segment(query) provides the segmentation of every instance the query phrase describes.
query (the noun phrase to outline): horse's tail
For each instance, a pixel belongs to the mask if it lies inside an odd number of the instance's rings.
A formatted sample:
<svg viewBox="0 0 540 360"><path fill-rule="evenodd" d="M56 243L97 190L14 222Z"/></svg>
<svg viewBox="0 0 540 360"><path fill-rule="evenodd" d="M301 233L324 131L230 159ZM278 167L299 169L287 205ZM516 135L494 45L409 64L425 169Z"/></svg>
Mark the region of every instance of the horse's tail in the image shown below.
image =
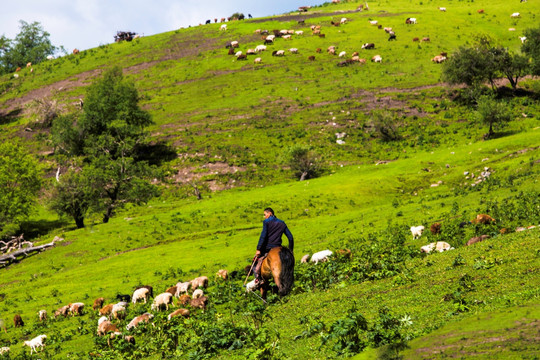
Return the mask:
<svg viewBox="0 0 540 360"><path fill-rule="evenodd" d="M281 272L279 275L279 281L278 292L280 296L284 296L290 293L291 290L294 283L294 269L295 261L293 253L286 247L282 247L282 248L279 254L281 263Z"/></svg>

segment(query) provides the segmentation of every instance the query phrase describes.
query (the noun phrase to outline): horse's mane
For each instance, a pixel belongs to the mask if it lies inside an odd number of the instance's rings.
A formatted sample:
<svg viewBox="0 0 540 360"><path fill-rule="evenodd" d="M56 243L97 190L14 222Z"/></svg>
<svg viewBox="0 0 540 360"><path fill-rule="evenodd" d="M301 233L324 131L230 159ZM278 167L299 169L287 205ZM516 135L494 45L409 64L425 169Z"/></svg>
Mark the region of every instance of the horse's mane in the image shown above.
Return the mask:
<svg viewBox="0 0 540 360"><path fill-rule="evenodd" d="M283 247L279 253L281 264L281 272L279 278L281 286L279 289L279 295L284 296L290 293L291 290L294 283L294 267L295 261L294 256L290 249Z"/></svg>

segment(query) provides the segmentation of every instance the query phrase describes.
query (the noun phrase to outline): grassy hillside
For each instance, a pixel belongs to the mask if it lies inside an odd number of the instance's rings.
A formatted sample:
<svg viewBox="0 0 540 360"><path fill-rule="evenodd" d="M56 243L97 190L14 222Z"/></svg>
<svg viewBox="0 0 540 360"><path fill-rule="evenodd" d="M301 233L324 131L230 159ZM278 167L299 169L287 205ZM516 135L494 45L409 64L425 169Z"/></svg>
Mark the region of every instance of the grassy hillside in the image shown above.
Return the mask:
<svg viewBox="0 0 540 360"><path fill-rule="evenodd" d="M126 43L106 45L35 66L33 74L25 69L19 78L0 77L1 138L23 137L30 148L51 168L56 168L47 133L27 104L44 97L56 100L64 110L74 110L76 100L85 94L85 88L105 67L120 65L142 94L142 104L153 116L152 138L169 146L178 156L168 164L171 177L163 196L142 207L128 207L104 225L90 218L85 229L75 230L68 219L58 219L43 207L23 226L39 244L57 235L65 239L58 246L0 270L0 316L7 325L7 333L0 331L0 346L12 346L11 358L28 358L21 342L45 332L49 337L44 358L143 358L340 358L334 347L343 337L332 337L332 325L358 311L372 327L380 323L379 312L383 306L398 318L409 317L412 324L400 329L411 348L402 353L406 358L459 356L501 358L533 356L538 300L538 228L516 233L516 227L540 226L538 80L523 80L522 96L503 96L514 118L492 141L481 140L487 130L475 122L472 110L455 99L459 91L440 83L440 67L429 60L435 55L471 41L474 34L488 33L513 51L520 49L519 32L538 24L535 3L446 1L442 2L375 1L368 11L355 12L358 2L316 7L302 15L306 25L299 25L297 14L230 23L225 33L215 24L178 30ZM84 316L37 323L37 310L46 309L49 313L70 302L83 301L88 308L99 295L114 303L117 293L131 293L135 285L152 284L157 294L176 283L202 275L212 277L207 312L196 311L190 320L167 322L164 315L156 313L155 324L136 331L137 345L132 348L115 341L112 348L95 335L98 315L89 309ZM295 234L295 257L325 249L351 248L352 260L338 259L318 266L297 264L294 293L281 301L271 296L268 307L243 292L241 275L224 285L212 279L217 269L242 270L252 257L261 228L262 210L271 205ZM303 29L305 34L288 41L279 38L262 56L262 65L233 60L224 45L238 39L242 51L262 43L256 29ZM289 146L308 145L322 157L326 172L319 178L295 182L284 161ZM390 109L399 125L400 141L383 142L373 130L370 114L377 109ZM337 67L338 58L324 52L331 44L350 54L357 50L364 59L381 53L384 63ZM439 240L449 242L456 250L426 256L419 253L420 246ZM459 227L458 223L472 219L480 212L497 218L497 224ZM185 194L193 178L205 189L202 202ZM501 352L493 351L471 337L500 338ZM126 320L116 321L123 330L128 321L151 307L141 304L130 308ZM393 28L399 40L389 43L386 32L368 24L370 19ZM466 172L478 175L487 167L492 176L475 186ZM408 227L421 224L427 227L423 237L413 241ZM273 58L270 51L297 47L300 54ZM463 246L471 237L486 234L492 238L470 247ZM26 322L24 329L14 329L11 320L18 312ZM311 36L309 25L321 25L325 38ZM427 228L436 221L442 224L442 234L433 236ZM346 132L345 145L337 145L335 132ZM374 330L360 332L358 342L367 342ZM329 23L347 16L349 23L334 28ZM364 42L375 42L376 50L359 50ZM412 37L430 37L430 42L413 43ZM417 17L418 25L405 25L406 17ZM384 347L362 354L372 359ZM510 334L499 333L503 320ZM521 19L510 19L509 14L520 11Z"/></svg>

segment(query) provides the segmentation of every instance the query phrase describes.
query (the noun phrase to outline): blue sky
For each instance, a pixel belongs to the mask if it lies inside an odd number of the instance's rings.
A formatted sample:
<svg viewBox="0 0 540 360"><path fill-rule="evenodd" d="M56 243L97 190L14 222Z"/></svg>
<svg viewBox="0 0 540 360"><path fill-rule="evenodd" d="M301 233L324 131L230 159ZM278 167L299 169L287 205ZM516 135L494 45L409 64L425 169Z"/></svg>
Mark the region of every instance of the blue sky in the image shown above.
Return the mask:
<svg viewBox="0 0 540 360"><path fill-rule="evenodd" d="M2 4L0 15L0 34L13 40L20 29L19 19L30 23L36 21L49 33L51 42L56 46L63 45L68 52L75 48L82 50L113 42L117 30L127 30L147 35L151 35L189 26L194 26L208 19L227 17L236 12L243 12L246 16L250 14L254 17L259 17L285 13L296 9L300 6L319 5L325 2L324 0L272 0L268 1L254 0L183 0L179 1L155 0L150 1L138 0L10 0Z"/></svg>

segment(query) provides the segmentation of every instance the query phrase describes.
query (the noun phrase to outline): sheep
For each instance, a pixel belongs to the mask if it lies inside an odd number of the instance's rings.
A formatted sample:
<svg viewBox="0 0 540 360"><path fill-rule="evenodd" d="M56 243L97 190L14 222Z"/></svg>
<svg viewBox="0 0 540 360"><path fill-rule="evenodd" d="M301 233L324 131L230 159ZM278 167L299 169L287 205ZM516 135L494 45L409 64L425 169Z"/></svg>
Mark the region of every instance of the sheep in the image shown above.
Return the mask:
<svg viewBox="0 0 540 360"><path fill-rule="evenodd" d="M220 31L226 31L227 29L227 24L222 24L220 27Z"/></svg>
<svg viewBox="0 0 540 360"><path fill-rule="evenodd" d="M340 22L341 24L345 24L348 20L347 18L341 18Z"/></svg>
<svg viewBox="0 0 540 360"><path fill-rule="evenodd" d="M525 36L520 37L518 38L520 39L522 44L527 40L527 37Z"/></svg>
<svg viewBox="0 0 540 360"><path fill-rule="evenodd" d="M436 222L437 223L433 223L430 227L430 232L434 235L440 234L441 230L441 224Z"/></svg>
<svg viewBox="0 0 540 360"><path fill-rule="evenodd" d="M126 311L127 303L121 302L118 303L113 305L111 312L112 316L116 319L124 319L126 315Z"/></svg>
<svg viewBox="0 0 540 360"><path fill-rule="evenodd" d="M110 332L117 334L121 333L117 326L116 325L111 323L106 317L101 317L98 322L97 334L98 336L102 336Z"/></svg>
<svg viewBox="0 0 540 360"><path fill-rule="evenodd" d="M272 56L283 56L285 55L285 51L283 50L280 50L272 52Z"/></svg>
<svg viewBox="0 0 540 360"><path fill-rule="evenodd" d="M289 52L293 54L298 54L298 49L296 48L291 48L290 47Z"/></svg>
<svg viewBox="0 0 540 360"><path fill-rule="evenodd" d="M40 321L42 322L47 320L47 311L45 310L41 310L38 312L39 320Z"/></svg>
<svg viewBox="0 0 540 360"><path fill-rule="evenodd" d="M431 61L437 63L441 63L447 60L447 58L445 56L437 55L431 59Z"/></svg>
<svg viewBox="0 0 540 360"><path fill-rule="evenodd" d="M472 237L466 244L466 246L470 246L471 245L485 240L489 238L491 236L487 235L483 235L476 237Z"/></svg>
<svg viewBox="0 0 540 360"><path fill-rule="evenodd" d="M371 61L374 62L382 63L382 57L380 55L376 55L372 57Z"/></svg>
<svg viewBox="0 0 540 360"><path fill-rule="evenodd" d="M246 54L242 54L238 56L237 59L238 60L247 60L247 56Z"/></svg>
<svg viewBox="0 0 540 360"><path fill-rule="evenodd" d="M241 51L237 51L235 54L235 55L237 58L243 54L243 52Z"/></svg>
<svg viewBox="0 0 540 360"><path fill-rule="evenodd" d="M149 313L145 313L143 314L138 316L132 319L128 325L126 327L127 330L129 330L133 328L135 328L141 323L145 323L152 319L154 315Z"/></svg>
<svg viewBox="0 0 540 360"><path fill-rule="evenodd" d="M170 320L174 317L180 316L184 317L188 317L190 314L190 310L181 308L176 310L175 311L168 315L168 320Z"/></svg>
<svg viewBox="0 0 540 360"><path fill-rule="evenodd" d="M192 299L196 299L201 297L205 294L204 293L202 289L197 289L193 292L192 297Z"/></svg>
<svg viewBox="0 0 540 360"><path fill-rule="evenodd" d="M518 18L520 17L520 13L518 12L514 12L516 13L513 13L509 16L512 18Z"/></svg>
<svg viewBox="0 0 540 360"><path fill-rule="evenodd" d="M86 304L79 302L76 303L71 303L67 306L69 306L69 312L70 312L72 316L78 315L81 316L85 305Z"/></svg>
<svg viewBox="0 0 540 360"><path fill-rule="evenodd" d="M481 9L477 10L477 13L482 14L484 13L484 9Z"/></svg>
<svg viewBox="0 0 540 360"><path fill-rule="evenodd" d="M149 290L145 288L140 288L136 290L135 290L132 297L132 303L135 304L140 300L144 300L145 305L146 304L148 299L149 294Z"/></svg>
<svg viewBox="0 0 540 360"><path fill-rule="evenodd" d="M158 311L163 307L161 306L165 305L167 311L168 309L169 304L172 304L173 300L173 295L167 292L166 292L156 296L153 303L151 307L152 310L158 310Z"/></svg>
<svg viewBox="0 0 540 360"><path fill-rule="evenodd" d="M419 38L417 37L415 37L411 40L414 42L418 42L419 40Z"/></svg>
<svg viewBox="0 0 540 360"><path fill-rule="evenodd" d="M0 355L4 355L9 353L10 349L9 347L1 347L0 350Z"/></svg>
<svg viewBox="0 0 540 360"><path fill-rule="evenodd" d="M344 51L343 51L339 53L338 57L345 57L346 56L346 52Z"/></svg>
<svg viewBox="0 0 540 360"><path fill-rule="evenodd" d="M256 54L255 49L247 49L246 54L249 55L254 55Z"/></svg>
<svg viewBox="0 0 540 360"><path fill-rule="evenodd" d="M104 298L102 297L98 298L96 298L93 303L93 307L92 305L93 310L96 310L102 307L104 302Z"/></svg>
<svg viewBox="0 0 540 360"><path fill-rule="evenodd" d="M264 45L258 45L257 47L256 45L255 52L257 52L257 53L267 50L267 47Z"/></svg>
<svg viewBox="0 0 540 360"><path fill-rule="evenodd" d="M191 288L194 289L201 287L205 288L208 287L208 277L204 276L202 276L191 280Z"/></svg>
<svg viewBox="0 0 540 360"><path fill-rule="evenodd" d="M424 42L430 42L430 38L428 37L423 37L421 41Z"/></svg>
<svg viewBox="0 0 540 360"><path fill-rule="evenodd" d="M310 259L310 255L308 254L307 254L302 257L300 262L303 263L307 263L309 260Z"/></svg>
<svg viewBox="0 0 540 360"><path fill-rule="evenodd" d="M207 305L208 299L206 296L202 296L202 297L195 299L191 299L190 302L190 306L196 308L205 309Z"/></svg>
<svg viewBox="0 0 540 360"><path fill-rule="evenodd" d="M75 49L73 49L72 53L75 55L79 53L79 51L76 47Z"/></svg>
<svg viewBox="0 0 540 360"><path fill-rule="evenodd" d="M291 40L292 38L292 36L290 35L285 35L281 37L285 40Z"/></svg>
<svg viewBox="0 0 540 360"><path fill-rule="evenodd" d="M439 10L443 12L446 12L446 7L438 7Z"/></svg>
<svg viewBox="0 0 540 360"><path fill-rule="evenodd" d="M416 24L417 22L416 18L407 18L406 20L406 24Z"/></svg>
<svg viewBox="0 0 540 360"><path fill-rule="evenodd" d="M431 243L429 244L421 247L421 252L428 253L432 252L434 250L441 252L455 249L448 244L448 243L440 241L441 242Z"/></svg>
<svg viewBox="0 0 540 360"><path fill-rule="evenodd" d="M472 220L471 223L476 224L488 224L492 223L495 224L496 222L496 220L490 216L486 214L478 214L476 218L477 219Z"/></svg>
<svg viewBox="0 0 540 360"><path fill-rule="evenodd" d="M191 298L189 295L185 294L184 294L180 296L178 302L180 305L184 306L188 304L190 302Z"/></svg>
<svg viewBox="0 0 540 360"><path fill-rule="evenodd" d="M392 27L384 27L384 31L388 33L390 33L392 31Z"/></svg>
<svg viewBox="0 0 540 360"><path fill-rule="evenodd" d="M294 32L296 33L294 34L299 35L303 35L304 32L301 30L299 30Z"/></svg>
<svg viewBox="0 0 540 360"><path fill-rule="evenodd" d="M312 55L308 57L309 62L310 61L314 61L315 60L315 56Z"/></svg>
<svg viewBox="0 0 540 360"><path fill-rule="evenodd" d="M378 23L378 21L376 20L371 20L373 21L369 21L371 25L377 25Z"/></svg>
<svg viewBox="0 0 540 360"><path fill-rule="evenodd" d="M106 305L99 310L100 315L104 316L105 315L110 315L112 311L114 304L109 304L107 305Z"/></svg>
<svg viewBox="0 0 540 360"><path fill-rule="evenodd" d="M117 300L129 303L131 299L131 296L128 294L117 294L116 297Z"/></svg>
<svg viewBox="0 0 540 360"><path fill-rule="evenodd" d="M168 288L164 291L167 292L174 296L175 295L177 291L177 287L175 286L173 286Z"/></svg>
<svg viewBox="0 0 540 360"><path fill-rule="evenodd" d="M413 240L417 239L422 236L422 234L425 228L423 228L425 227L421 225L419 226L411 226L410 230L412 234L413 238Z"/></svg>
<svg viewBox="0 0 540 360"><path fill-rule="evenodd" d="M24 345L25 345L31 348L31 354L35 351L37 354L37 347L41 347L42 350L44 346L44 340L46 340L47 336L45 335L38 335L38 336L28 341L24 341Z"/></svg>
<svg viewBox="0 0 540 360"><path fill-rule="evenodd" d="M55 318L61 315L65 317L68 315L69 311L69 305L66 305L60 308L55 311L54 316Z"/></svg>
<svg viewBox="0 0 540 360"><path fill-rule="evenodd" d="M258 57L254 59L254 63L257 64L261 63L262 62L262 58Z"/></svg>
<svg viewBox="0 0 540 360"><path fill-rule="evenodd" d="M310 260L312 262L316 264L318 264L318 262L323 262L327 261L330 256L332 256L333 252L329 250L324 250L313 254Z"/></svg>
<svg viewBox="0 0 540 360"><path fill-rule="evenodd" d="M246 292L249 292L253 291L257 288L257 284L256 284L255 280L253 280L249 282L246 285Z"/></svg>
<svg viewBox="0 0 540 360"><path fill-rule="evenodd" d="M175 297L179 297L181 293L182 294L186 294L189 290L191 287L191 282L179 282L176 284L177 290L177 294L176 292Z"/></svg>
<svg viewBox="0 0 540 360"><path fill-rule="evenodd" d="M221 269L216 273L216 277L225 280L229 279L228 278L228 274L227 270Z"/></svg>
<svg viewBox="0 0 540 360"><path fill-rule="evenodd" d="M19 314L16 314L13 319L14 323L14 327L20 327L24 326L24 322Z"/></svg>
<svg viewBox="0 0 540 360"><path fill-rule="evenodd" d="M373 49L375 48L375 44L373 43L367 43L363 44L361 48L364 49Z"/></svg>
<svg viewBox="0 0 540 360"><path fill-rule="evenodd" d="M237 41L231 41L230 45L231 45L232 48L238 48L239 46L239 42Z"/></svg>
<svg viewBox="0 0 540 360"><path fill-rule="evenodd" d="M351 65L351 64L355 62L351 59L346 59L348 60L340 61L337 65L338 67L342 67ZM344 141L340 140L337 140L337 143L340 144L344 144Z"/></svg>
<svg viewBox="0 0 540 360"><path fill-rule="evenodd" d="M391 33L388 39L388 41L395 40L397 40L397 38L395 34L396 33Z"/></svg>

